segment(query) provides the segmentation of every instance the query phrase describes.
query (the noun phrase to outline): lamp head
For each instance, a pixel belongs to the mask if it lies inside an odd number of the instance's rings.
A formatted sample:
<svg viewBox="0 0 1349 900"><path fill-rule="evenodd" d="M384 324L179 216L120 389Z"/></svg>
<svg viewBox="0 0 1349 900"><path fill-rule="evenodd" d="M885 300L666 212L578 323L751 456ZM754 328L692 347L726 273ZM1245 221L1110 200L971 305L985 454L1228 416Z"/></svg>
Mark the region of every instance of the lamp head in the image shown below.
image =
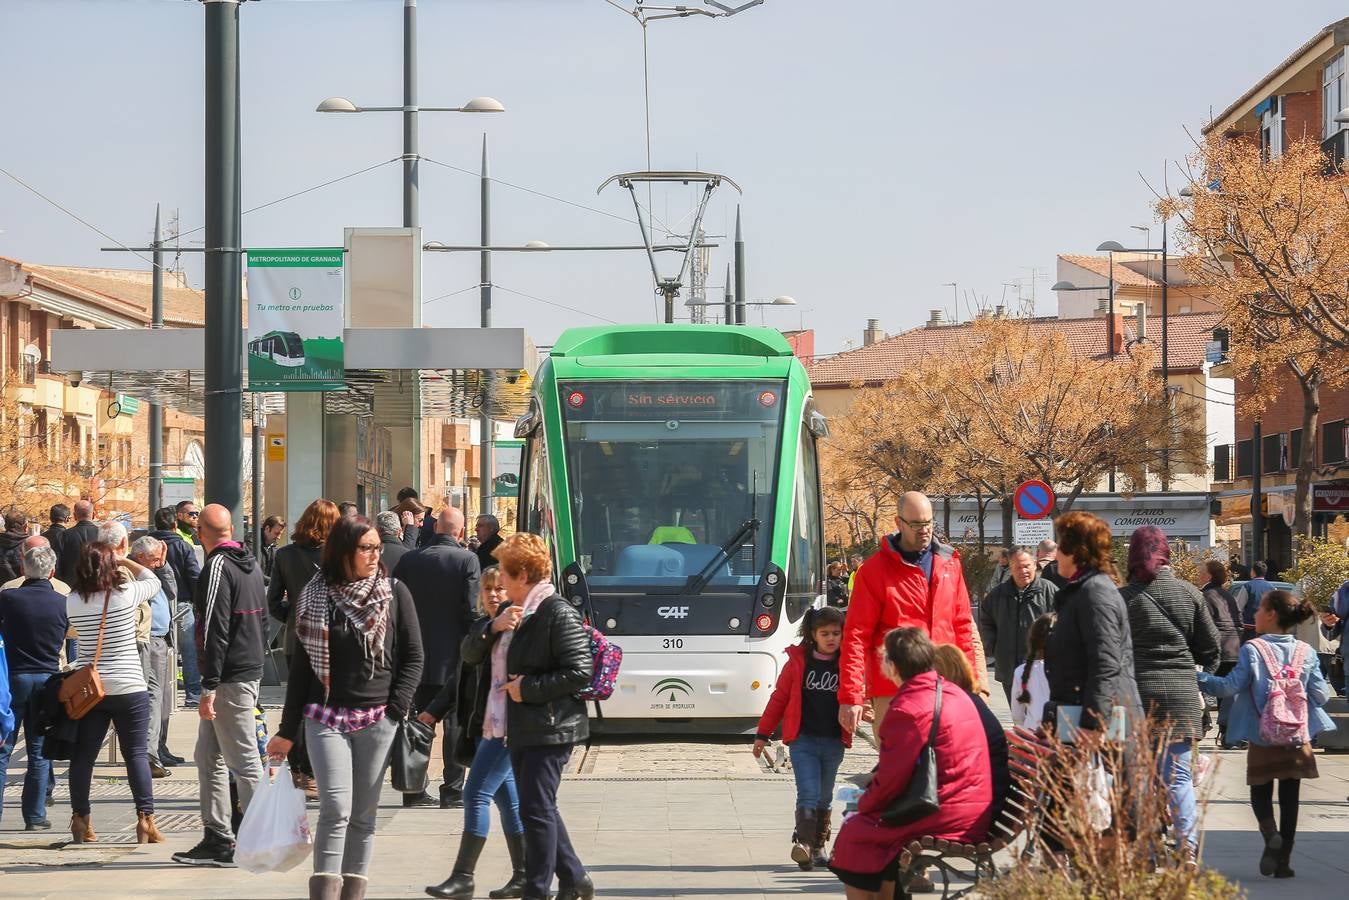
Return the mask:
<svg viewBox="0 0 1349 900"><path fill-rule="evenodd" d="M1071 281L1061 280L1052 285L1051 290L1055 291L1076 290L1076 286Z"/></svg>
<svg viewBox="0 0 1349 900"><path fill-rule="evenodd" d="M462 106L459 111L463 112L484 113L500 113L505 111L504 106L494 98L484 96L473 98Z"/></svg>
<svg viewBox="0 0 1349 900"><path fill-rule="evenodd" d="M348 99L343 97L330 97L321 102L316 109L317 112L333 113L352 113L361 111L358 107Z"/></svg>
<svg viewBox="0 0 1349 900"><path fill-rule="evenodd" d="M1097 252L1123 252L1124 248L1123 245L1115 241L1107 241L1102 243L1096 248Z"/></svg>
<svg viewBox="0 0 1349 900"><path fill-rule="evenodd" d="M547 242L540 240L530 240L523 245L527 250L544 251L552 249Z"/></svg>
<svg viewBox="0 0 1349 900"><path fill-rule="evenodd" d="M773 300L771 305L797 305L797 300L789 295L779 295Z"/></svg>

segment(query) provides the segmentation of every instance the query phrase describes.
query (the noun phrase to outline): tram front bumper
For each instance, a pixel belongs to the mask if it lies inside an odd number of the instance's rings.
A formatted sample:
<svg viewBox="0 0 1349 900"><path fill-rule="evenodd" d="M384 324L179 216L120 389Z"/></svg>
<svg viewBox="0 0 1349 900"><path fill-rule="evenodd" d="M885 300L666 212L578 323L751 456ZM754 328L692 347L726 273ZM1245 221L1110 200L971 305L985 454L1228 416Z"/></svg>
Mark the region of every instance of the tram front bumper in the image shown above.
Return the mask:
<svg viewBox="0 0 1349 900"><path fill-rule="evenodd" d="M689 652L625 652L614 693L602 703L603 718L756 718L760 716L776 681L779 665L773 654L757 652L690 653Z"/></svg>

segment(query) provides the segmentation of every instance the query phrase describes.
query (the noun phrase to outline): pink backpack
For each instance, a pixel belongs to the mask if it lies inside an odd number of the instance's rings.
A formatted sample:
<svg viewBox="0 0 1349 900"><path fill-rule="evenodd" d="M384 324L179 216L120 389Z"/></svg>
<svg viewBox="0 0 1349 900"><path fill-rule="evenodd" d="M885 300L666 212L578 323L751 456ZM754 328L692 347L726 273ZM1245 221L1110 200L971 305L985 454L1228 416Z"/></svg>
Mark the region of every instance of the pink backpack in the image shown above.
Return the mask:
<svg viewBox="0 0 1349 900"><path fill-rule="evenodd" d="M1266 703L1260 714L1259 733L1261 741L1271 746L1300 746L1308 741L1308 701L1301 674L1308 647L1304 642L1297 641L1291 662L1286 665L1280 663L1268 642L1260 638L1251 641L1269 674L1269 688Z"/></svg>

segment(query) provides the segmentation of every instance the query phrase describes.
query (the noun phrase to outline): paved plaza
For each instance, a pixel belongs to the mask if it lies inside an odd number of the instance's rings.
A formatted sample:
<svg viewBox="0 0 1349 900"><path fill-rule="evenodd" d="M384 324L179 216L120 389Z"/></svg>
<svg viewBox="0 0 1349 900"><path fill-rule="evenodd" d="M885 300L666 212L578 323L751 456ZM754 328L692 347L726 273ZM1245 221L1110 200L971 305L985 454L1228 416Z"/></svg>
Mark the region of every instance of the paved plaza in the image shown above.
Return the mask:
<svg viewBox="0 0 1349 900"><path fill-rule="evenodd" d="M645 741L624 739L577 751L559 797L576 846L604 898L781 898L805 895L842 896L841 886L827 871L803 873L786 858L794 794L790 772L772 772L753 759L746 741ZM308 864L284 874L253 875L236 869L192 869L171 863L170 854L191 847L200 836L194 770L188 765L155 782L157 818L168 839L166 844L136 846L129 792L121 766L102 765L95 774L93 821L101 839L97 845L67 845L69 810L64 783L57 791L51 833L23 833L18 806L23 757L18 753L7 776L6 809L0 829L0 897L45 898L293 898L307 896ZM1246 798L1243 753L1218 753L1219 765L1206 816L1206 861L1242 883L1252 898L1341 897L1349 876L1349 755L1319 755L1321 779L1304 785L1300 832L1293 864L1299 876L1293 882L1264 879L1254 872L1259 846ZM370 898L421 898L423 886L448 876L462 825L461 810L401 809L399 794L385 789L370 879ZM505 882L509 869L504 845L495 829L478 869L479 896ZM175 714L170 747L190 758L197 718L194 710ZM875 752L862 741L846 758L842 775L866 771L875 764ZM267 710L273 724L279 710Z"/></svg>

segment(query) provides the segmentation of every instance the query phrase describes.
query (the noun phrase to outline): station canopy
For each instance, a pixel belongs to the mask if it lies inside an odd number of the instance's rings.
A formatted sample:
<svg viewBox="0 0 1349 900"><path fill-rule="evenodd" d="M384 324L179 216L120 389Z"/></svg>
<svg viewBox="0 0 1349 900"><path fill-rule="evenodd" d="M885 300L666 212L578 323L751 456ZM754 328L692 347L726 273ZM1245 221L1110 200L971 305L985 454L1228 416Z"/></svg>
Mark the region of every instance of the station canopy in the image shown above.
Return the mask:
<svg viewBox="0 0 1349 900"><path fill-rule="evenodd" d="M539 354L521 328L357 328L344 331L346 390L324 392L325 411L329 414L371 416L381 425L407 424L413 418L414 398L419 396L421 417L465 418L483 415L500 420L513 419L526 412ZM52 370L70 378L78 372L81 382L199 417L204 416L204 330L195 329L64 329L52 332ZM247 376L244 364L245 413L251 413L252 403L260 401L263 413L284 413L285 393L247 393Z"/></svg>

